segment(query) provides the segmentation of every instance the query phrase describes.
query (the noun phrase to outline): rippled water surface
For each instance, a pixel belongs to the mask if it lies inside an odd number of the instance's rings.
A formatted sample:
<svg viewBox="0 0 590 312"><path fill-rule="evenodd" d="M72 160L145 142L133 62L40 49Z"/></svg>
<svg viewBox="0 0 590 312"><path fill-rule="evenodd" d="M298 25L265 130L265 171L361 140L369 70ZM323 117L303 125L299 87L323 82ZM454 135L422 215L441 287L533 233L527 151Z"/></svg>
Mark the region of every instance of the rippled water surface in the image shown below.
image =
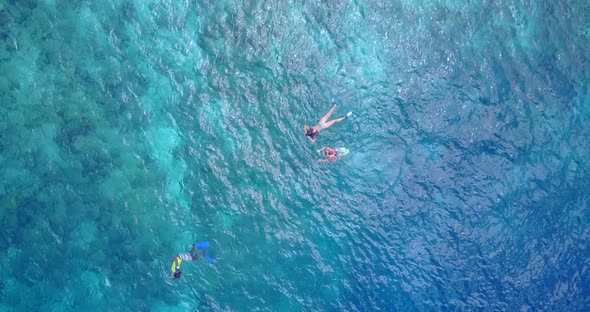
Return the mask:
<svg viewBox="0 0 590 312"><path fill-rule="evenodd" d="M590 310L590 194L590 60L590 6L584 1L418 1L130 1L0 0L0 311L432 311L436 310L579 311ZM211 241L210 256L220 259L215 265L202 260L183 264L183 278L172 281L169 266L172 256L203 240ZM303 136L303 124L313 125L330 109L332 96L339 100L335 118L350 110L356 115L322 132L314 146ZM316 150L322 146L347 147L351 153L336 163L318 163Z"/></svg>

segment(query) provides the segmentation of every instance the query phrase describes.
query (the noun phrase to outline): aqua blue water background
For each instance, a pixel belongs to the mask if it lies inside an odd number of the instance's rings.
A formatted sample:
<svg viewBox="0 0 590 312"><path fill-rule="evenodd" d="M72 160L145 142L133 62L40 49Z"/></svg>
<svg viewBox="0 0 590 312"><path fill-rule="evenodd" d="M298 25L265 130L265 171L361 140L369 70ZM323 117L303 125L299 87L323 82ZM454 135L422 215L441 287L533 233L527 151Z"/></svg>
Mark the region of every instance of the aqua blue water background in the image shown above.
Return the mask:
<svg viewBox="0 0 590 312"><path fill-rule="evenodd" d="M267 1L0 0L0 311L566 311L590 310L590 194L590 76L590 6L584 1ZM201 239L211 241L209 253L220 260L215 266L202 260L184 265L182 280L170 280L169 260ZM356 116L321 133L315 146L302 135L303 124L315 124L329 108L332 95L340 101L335 117L352 109ZM317 164L315 150L323 146L348 147L352 152L336 164Z"/></svg>

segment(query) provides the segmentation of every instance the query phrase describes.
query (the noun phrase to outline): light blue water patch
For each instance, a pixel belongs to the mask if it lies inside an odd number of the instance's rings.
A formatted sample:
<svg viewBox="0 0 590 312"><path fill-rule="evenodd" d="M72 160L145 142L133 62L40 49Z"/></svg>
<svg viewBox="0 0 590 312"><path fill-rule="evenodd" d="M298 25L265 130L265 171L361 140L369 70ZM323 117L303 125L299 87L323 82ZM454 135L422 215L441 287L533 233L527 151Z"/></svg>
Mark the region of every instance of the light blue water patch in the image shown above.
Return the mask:
<svg viewBox="0 0 590 312"><path fill-rule="evenodd" d="M57 136L57 126L54 124L50 124L46 123L41 125L41 127L35 130L35 133L38 138L34 140L36 146L42 147L42 158L49 162L55 161L59 162L63 161L62 158L61 151L58 145L56 144L55 139Z"/></svg>
<svg viewBox="0 0 590 312"><path fill-rule="evenodd" d="M103 290L106 286L105 279L95 272L91 271L84 271L80 276L79 281L74 283L81 285L77 287L82 287L83 291L88 293L88 297L92 301L99 301L103 300L104 296L105 296Z"/></svg>
<svg viewBox="0 0 590 312"><path fill-rule="evenodd" d="M516 45L526 50L531 49L538 40L540 44L541 42L540 38L534 38L538 36L537 31L537 27L536 12L538 12L538 8L532 7L526 7L523 5L516 5L504 8L503 14L497 16L494 22L498 32L505 34L514 33L514 36L504 36L507 40L506 46L514 53L516 50Z"/></svg>
<svg viewBox="0 0 590 312"><path fill-rule="evenodd" d="M586 24L581 30L582 35L587 39L590 39L590 23L588 24Z"/></svg>
<svg viewBox="0 0 590 312"><path fill-rule="evenodd" d="M590 95L584 95L586 96L582 96L581 99L582 104L581 106L583 109L581 113L582 117L590 118Z"/></svg>
<svg viewBox="0 0 590 312"><path fill-rule="evenodd" d="M152 312L164 312L168 311L175 312L189 311L191 310L198 309L198 305L194 305L189 304L186 302L182 302L177 305L173 306L170 305L162 301L157 300L157 301L150 302L150 306L149 311Z"/></svg>
<svg viewBox="0 0 590 312"><path fill-rule="evenodd" d="M69 239L73 241L77 241L80 245L85 246L90 246L97 238L98 231L96 224L89 222L84 222L79 224L71 234Z"/></svg>
<svg viewBox="0 0 590 312"><path fill-rule="evenodd" d="M104 2L45 0L0 3L0 224L0 310L19 311L341 311L520 310L584 311L590 308L590 277L584 269L588 258L588 207L590 103L588 95L588 11L584 2L449 1L429 0L296 3L225 1L142 1L111 0ZM314 145L301 133L302 125L315 123L330 107L331 96L339 102L334 118L353 110L353 117L322 131ZM181 280L171 279L170 262L174 254L190 251L191 243L209 240L208 254L220 260L214 265L202 258L183 264ZM318 163L317 148L346 147L351 152L336 163Z"/></svg>
<svg viewBox="0 0 590 312"><path fill-rule="evenodd" d="M178 132L171 128L153 128L146 131L146 134L150 143L151 151L151 156L157 160L163 171L167 173L167 179L166 196L169 200L176 201L183 207L188 208L188 205L182 193L183 184L182 183L187 166L184 161L175 159L174 152L181 141L181 137Z"/></svg>
<svg viewBox="0 0 590 312"><path fill-rule="evenodd" d="M443 8L453 11L478 10L480 3L476 1L452 1L430 0L410 0L408 1L402 1L403 6L410 8L423 10L424 12L428 12Z"/></svg>
<svg viewBox="0 0 590 312"><path fill-rule="evenodd" d="M364 177L370 177L371 183L382 183L386 181L392 182L397 180L404 163L405 152L394 147L386 148L382 146L368 145L361 148L351 149L346 158L341 160L357 175Z"/></svg>

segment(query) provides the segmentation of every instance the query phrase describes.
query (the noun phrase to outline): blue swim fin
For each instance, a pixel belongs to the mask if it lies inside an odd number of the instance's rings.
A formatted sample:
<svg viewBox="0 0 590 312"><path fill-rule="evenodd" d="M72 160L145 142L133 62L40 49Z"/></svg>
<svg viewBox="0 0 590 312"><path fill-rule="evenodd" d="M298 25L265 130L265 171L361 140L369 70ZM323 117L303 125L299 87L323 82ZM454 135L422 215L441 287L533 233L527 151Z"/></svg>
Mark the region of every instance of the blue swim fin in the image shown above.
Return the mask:
<svg viewBox="0 0 590 312"><path fill-rule="evenodd" d="M195 247L202 249L208 248L210 244L208 241L203 241L205 242L202 242L194 244Z"/></svg>
<svg viewBox="0 0 590 312"><path fill-rule="evenodd" d="M216 263L217 261L217 260L210 258L207 254L203 253L203 255L208 261L212 263Z"/></svg>

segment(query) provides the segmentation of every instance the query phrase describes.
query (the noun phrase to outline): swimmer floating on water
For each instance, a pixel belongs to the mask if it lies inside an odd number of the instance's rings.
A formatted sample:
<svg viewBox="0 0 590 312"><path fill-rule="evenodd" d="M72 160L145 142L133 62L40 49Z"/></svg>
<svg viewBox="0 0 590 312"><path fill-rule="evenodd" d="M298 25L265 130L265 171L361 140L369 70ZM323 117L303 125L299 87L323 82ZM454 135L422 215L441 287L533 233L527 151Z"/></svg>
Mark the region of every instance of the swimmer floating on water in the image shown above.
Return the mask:
<svg viewBox="0 0 590 312"><path fill-rule="evenodd" d="M323 147L319 150L317 151L325 158L318 160L321 162L329 161L334 162L338 159L338 155L336 149L327 147Z"/></svg>
<svg viewBox="0 0 590 312"><path fill-rule="evenodd" d="M340 157L347 155L350 151L346 148L336 148L322 147L321 149L317 151L323 158L318 161L321 162L325 162L327 161L334 162L340 159Z"/></svg>
<svg viewBox="0 0 590 312"><path fill-rule="evenodd" d="M331 99L334 104L330 110L320 121L318 125L311 127L304 125L304 130L307 137L314 143L315 143L317 136L320 131L330 127L335 123L339 122L351 116L353 112L349 112L343 117L328 121L328 120L334 111L337 105L335 99Z"/></svg>
<svg viewBox="0 0 590 312"><path fill-rule="evenodd" d="M197 249L204 249L209 247L209 242L205 241L205 242L198 243L193 245L189 253L185 253L179 254L175 256L172 262L171 267L172 274L175 279L180 279L181 275L180 267L183 261L192 261L197 259L203 255L210 263L214 263L218 261L207 256L203 250L201 254L196 253Z"/></svg>

